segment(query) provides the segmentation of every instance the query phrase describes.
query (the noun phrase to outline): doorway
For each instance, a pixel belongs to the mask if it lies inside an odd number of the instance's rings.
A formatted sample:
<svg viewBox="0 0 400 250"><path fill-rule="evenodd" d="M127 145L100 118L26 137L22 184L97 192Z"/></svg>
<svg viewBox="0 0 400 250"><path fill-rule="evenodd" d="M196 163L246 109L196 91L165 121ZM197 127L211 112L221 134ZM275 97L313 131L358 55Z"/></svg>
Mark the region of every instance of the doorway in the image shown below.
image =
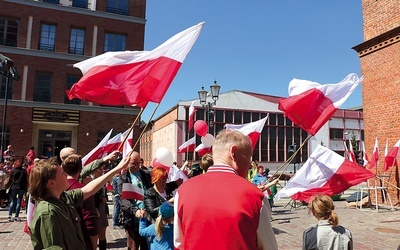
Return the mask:
<svg viewBox="0 0 400 250"><path fill-rule="evenodd" d="M38 157L41 158L47 158L51 157L56 156L59 158L59 154L62 148L69 147L71 146L71 131L48 130L39 130L38 151Z"/></svg>

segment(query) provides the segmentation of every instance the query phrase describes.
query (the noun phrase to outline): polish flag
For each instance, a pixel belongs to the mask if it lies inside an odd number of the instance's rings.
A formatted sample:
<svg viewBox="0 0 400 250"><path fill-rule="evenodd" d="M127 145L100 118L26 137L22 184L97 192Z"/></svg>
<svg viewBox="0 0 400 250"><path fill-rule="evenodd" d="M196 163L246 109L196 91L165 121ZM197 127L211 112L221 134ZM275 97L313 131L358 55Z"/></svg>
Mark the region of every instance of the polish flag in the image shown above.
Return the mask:
<svg viewBox="0 0 400 250"><path fill-rule="evenodd" d="M121 142L124 141L125 137L127 137L127 139L125 141L123 146L122 147L122 153L123 157L125 157L132 151L133 133L133 128L130 132L128 138L127 135L130 129L128 129L120 135L120 138Z"/></svg>
<svg viewBox="0 0 400 250"><path fill-rule="evenodd" d="M198 156L202 157L203 156L208 153L211 153L212 151L212 147L209 147L205 145L202 143L195 148L195 152L197 152Z"/></svg>
<svg viewBox="0 0 400 250"><path fill-rule="evenodd" d="M179 145L178 152L178 153L182 153L193 152L195 148L195 137L192 137L192 138L185 142L180 146Z"/></svg>
<svg viewBox="0 0 400 250"><path fill-rule="evenodd" d="M130 129L127 130L121 134L122 133L119 133L109 140L106 147L106 153L110 153L114 151L119 149L121 144L124 140L126 136ZM131 130L131 132L125 142L126 143L130 143L128 144L132 145L133 139L133 130ZM125 146L125 143L124 145L122 148L126 147Z"/></svg>
<svg viewBox="0 0 400 250"><path fill-rule="evenodd" d="M377 138L376 138L374 147L370 163L370 167L368 168L374 168L378 166L379 154L378 142Z"/></svg>
<svg viewBox="0 0 400 250"><path fill-rule="evenodd" d="M184 183L184 181L188 180L188 179L187 175L174 164L173 164L170 169L168 173L167 183L173 182L178 180L181 179L182 179Z"/></svg>
<svg viewBox="0 0 400 250"><path fill-rule="evenodd" d="M183 31L175 35L152 51L129 51L107 52L78 63L74 64L74 67L79 68L83 75L79 82L73 85L71 89L66 91L70 100L76 98L100 104L116 106L125 105L134 105L145 108L148 102L160 103L183 62L199 35L204 23L204 21Z"/></svg>
<svg viewBox="0 0 400 250"><path fill-rule="evenodd" d="M398 140L392 149L386 154L385 158L384 171L386 172L390 167L394 166L398 166L397 159L399 154L400 140Z"/></svg>
<svg viewBox="0 0 400 250"><path fill-rule="evenodd" d="M366 167L369 162L368 156L365 150L365 144L366 143L362 142L363 156L363 166Z"/></svg>
<svg viewBox="0 0 400 250"><path fill-rule="evenodd" d="M349 139L349 148L350 146L349 155L349 160L352 162L357 163L357 159L354 152L352 144L352 143Z"/></svg>
<svg viewBox="0 0 400 250"><path fill-rule="evenodd" d="M121 140L121 133L118 133L108 141L105 151L107 152L105 153L110 153L118 149L118 148L122 141Z"/></svg>
<svg viewBox="0 0 400 250"><path fill-rule="evenodd" d="M254 149L257 142L266 122L268 118L269 114L267 114L267 116L262 119L259 120L254 122L243 124L237 124L239 125L231 124L227 124L225 125L225 129L230 130L236 130L240 132L249 137L252 142L252 149Z"/></svg>
<svg viewBox="0 0 400 250"><path fill-rule="evenodd" d="M144 200L144 194L143 189L142 189L139 187L130 183L123 183L122 189L122 193L121 195L122 199L137 200Z"/></svg>
<svg viewBox="0 0 400 250"><path fill-rule="evenodd" d="M132 148L131 144L128 139L127 139L124 144L122 150L122 154L123 158L124 158L129 155L132 150Z"/></svg>
<svg viewBox="0 0 400 250"><path fill-rule="evenodd" d="M351 161L352 161L351 156L350 158L349 150L348 150L346 141L343 141L345 152L344 154L345 158Z"/></svg>
<svg viewBox="0 0 400 250"><path fill-rule="evenodd" d="M309 158L299 170L288 182L285 187L278 192L275 197L275 201L283 197L290 197L295 200L300 200L308 202L309 198L314 194L325 194L330 196L341 193L349 188L375 176L372 172L354 163L353 163L324 146L318 145Z"/></svg>
<svg viewBox="0 0 400 250"><path fill-rule="evenodd" d="M356 74L351 73L340 82L336 84L330 84L320 85L319 83L306 80L293 79L289 84L289 98L280 98L278 108L284 112L287 117L297 125L312 135L315 135L318 131L331 117L347 99L362 80Z"/></svg>
<svg viewBox="0 0 400 250"><path fill-rule="evenodd" d="M192 129L194 121L194 114L196 113L196 109L194 107L194 102L196 101L192 101L191 106L189 108L189 116L188 127L188 131L190 131Z"/></svg>
<svg viewBox="0 0 400 250"><path fill-rule="evenodd" d="M104 137L100 143L86 155L82 158L82 166L84 166L94 161L95 160L102 158L106 153L106 147L111 134L113 129L111 129L108 134Z"/></svg>

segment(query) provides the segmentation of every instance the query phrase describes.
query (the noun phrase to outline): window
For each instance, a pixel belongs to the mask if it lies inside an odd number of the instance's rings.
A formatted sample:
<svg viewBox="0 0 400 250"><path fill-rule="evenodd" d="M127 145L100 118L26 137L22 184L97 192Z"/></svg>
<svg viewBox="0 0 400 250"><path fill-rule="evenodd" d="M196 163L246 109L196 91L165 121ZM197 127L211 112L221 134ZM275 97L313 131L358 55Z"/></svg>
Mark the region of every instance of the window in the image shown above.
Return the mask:
<svg viewBox="0 0 400 250"><path fill-rule="evenodd" d="M51 3L55 4L59 4L59 0L43 0L43 2Z"/></svg>
<svg viewBox="0 0 400 250"><path fill-rule="evenodd" d="M69 49L69 53L72 54L84 55L84 46L85 30L83 29L71 28L70 44Z"/></svg>
<svg viewBox="0 0 400 250"><path fill-rule="evenodd" d="M242 112L240 111L235 111L234 114L234 123L237 124L241 124L242 122Z"/></svg>
<svg viewBox="0 0 400 250"><path fill-rule="evenodd" d="M75 7L79 8L83 8L87 9L88 7L88 0L73 0L72 2L72 6Z"/></svg>
<svg viewBox="0 0 400 250"><path fill-rule="evenodd" d="M6 19L2 17L0 17L0 45L12 46L15 47L17 46L18 28L19 21L18 20L10 19Z"/></svg>
<svg viewBox="0 0 400 250"><path fill-rule="evenodd" d="M108 33L106 33L105 36L104 52L113 51L124 51L126 46L126 36L124 35Z"/></svg>
<svg viewBox="0 0 400 250"><path fill-rule="evenodd" d="M41 34L40 39L39 50L50 51L55 51L55 44L56 26L54 25L46 24L42 24L41 29Z"/></svg>
<svg viewBox="0 0 400 250"><path fill-rule="evenodd" d="M6 76L0 75L0 79L1 83L0 88L0 97L1 99L5 99L5 95L6 85L7 80ZM12 99L12 86L13 80L9 80L8 82L7 97L8 99Z"/></svg>
<svg viewBox="0 0 400 250"><path fill-rule="evenodd" d="M344 132L344 130L342 129L330 129L330 139L334 140L336 139L343 140Z"/></svg>
<svg viewBox="0 0 400 250"><path fill-rule="evenodd" d="M76 76L68 75L66 81L66 89L69 90L70 90L73 85L74 84L79 81L80 77L78 76ZM64 103L67 104L74 104L79 105L81 104L81 100L77 98L70 100L69 99L65 93Z"/></svg>
<svg viewBox="0 0 400 250"><path fill-rule="evenodd" d="M107 2L107 6L106 11L112 13L123 15L128 15L128 0L108 0Z"/></svg>
<svg viewBox="0 0 400 250"><path fill-rule="evenodd" d="M49 73L37 73L34 91L34 101L43 102L51 102L51 89L52 75Z"/></svg>

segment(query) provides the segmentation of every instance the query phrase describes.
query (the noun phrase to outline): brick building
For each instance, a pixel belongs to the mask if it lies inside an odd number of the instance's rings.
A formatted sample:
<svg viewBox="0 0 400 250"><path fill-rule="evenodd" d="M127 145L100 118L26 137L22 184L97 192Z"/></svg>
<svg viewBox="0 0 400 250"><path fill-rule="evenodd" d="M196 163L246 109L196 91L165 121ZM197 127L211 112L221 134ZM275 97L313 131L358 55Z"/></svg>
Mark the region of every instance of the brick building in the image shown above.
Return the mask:
<svg viewBox="0 0 400 250"><path fill-rule="evenodd" d="M400 139L400 108L399 104L400 88L400 0L386 0L382 1L370 0L363 0L362 3L364 23L363 27L364 31L364 42L352 48L357 51L360 58L361 68L362 74L365 78L362 84L362 92L365 127L365 143L367 152L372 152L374 146L375 138L379 140L380 151L379 158L378 173L384 173L384 147L387 139L390 148ZM393 167L389 173L391 177L389 182L393 185L399 187L399 171L398 167ZM399 190L392 186L389 186L389 190L393 203L399 205Z"/></svg>
<svg viewBox="0 0 400 250"><path fill-rule="evenodd" d="M140 110L130 107L116 107L104 106L76 99L68 100L65 93L81 76L81 72L71 66L75 63L103 53L107 51L132 50L143 50L144 44L146 0L133 1L125 0L121 1L71 0L0 0L0 54L14 60L14 67L20 72L20 79L16 81L9 80L7 99L5 95L7 78L3 75L1 81L0 98L7 101L4 145L12 144L16 155L25 155L32 144L38 156L43 155L47 148L51 146L55 156L64 146L71 146L77 149L80 154L84 155L94 148L112 127L114 134L127 130L138 115ZM138 123L134 128L134 142L139 137L140 130ZM0 116L3 117L5 102L0 101Z"/></svg>

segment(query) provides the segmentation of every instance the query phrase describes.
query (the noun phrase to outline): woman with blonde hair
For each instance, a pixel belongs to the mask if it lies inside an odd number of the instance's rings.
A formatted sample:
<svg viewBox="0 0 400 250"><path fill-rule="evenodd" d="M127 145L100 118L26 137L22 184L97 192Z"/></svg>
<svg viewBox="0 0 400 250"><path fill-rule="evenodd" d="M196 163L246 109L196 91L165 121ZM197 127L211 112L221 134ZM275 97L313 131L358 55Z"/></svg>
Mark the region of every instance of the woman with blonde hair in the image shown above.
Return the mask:
<svg viewBox="0 0 400 250"><path fill-rule="evenodd" d="M174 249L173 244L173 228L174 212L174 208L172 204L168 202L164 202L160 207L159 211L159 215L156 220L155 224L151 224L150 226L146 227L146 219L142 218L140 219L139 230L139 234L143 237L150 237L150 250L170 250Z"/></svg>
<svg viewBox="0 0 400 250"><path fill-rule="evenodd" d="M316 194L310 198L308 206L311 213L318 219L318 224L314 227L306 229L303 234L303 250L319 249L317 250L334 249L349 250L353 249L352 233L346 228L339 225L339 220L334 208L333 201L330 196L323 194Z"/></svg>

